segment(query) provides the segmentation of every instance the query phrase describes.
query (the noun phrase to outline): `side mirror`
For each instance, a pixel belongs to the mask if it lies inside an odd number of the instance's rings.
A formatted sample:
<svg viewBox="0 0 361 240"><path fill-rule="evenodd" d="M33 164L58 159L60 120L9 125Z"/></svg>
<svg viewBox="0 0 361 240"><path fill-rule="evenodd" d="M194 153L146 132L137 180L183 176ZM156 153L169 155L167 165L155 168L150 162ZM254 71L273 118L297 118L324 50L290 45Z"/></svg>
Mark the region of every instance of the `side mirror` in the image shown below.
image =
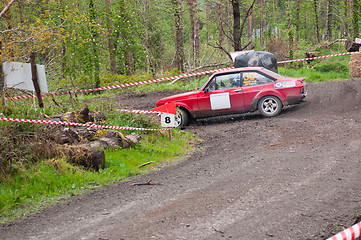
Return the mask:
<svg viewBox="0 0 361 240"><path fill-rule="evenodd" d="M202 91L205 93L209 92L209 90L210 89L206 88Z"/></svg>

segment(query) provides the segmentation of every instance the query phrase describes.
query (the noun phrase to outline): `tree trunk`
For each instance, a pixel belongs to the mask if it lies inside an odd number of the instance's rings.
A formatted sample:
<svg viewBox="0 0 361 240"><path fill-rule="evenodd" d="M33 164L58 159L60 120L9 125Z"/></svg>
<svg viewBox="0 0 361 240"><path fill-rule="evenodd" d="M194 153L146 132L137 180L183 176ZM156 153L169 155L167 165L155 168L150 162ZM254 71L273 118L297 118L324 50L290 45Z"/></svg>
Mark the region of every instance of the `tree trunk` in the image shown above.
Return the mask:
<svg viewBox="0 0 361 240"><path fill-rule="evenodd" d="M218 42L219 40L219 45L222 46L224 41L223 26L222 27L223 22L222 13L223 12L222 9L222 0L218 0L217 6L218 24L219 39Z"/></svg>
<svg viewBox="0 0 361 240"><path fill-rule="evenodd" d="M241 49L241 40L240 21L240 0L232 0L233 16L233 37L234 51L240 51Z"/></svg>
<svg viewBox="0 0 361 240"><path fill-rule="evenodd" d="M195 44L195 50L196 62L196 66L198 66L198 62L200 57L200 29L198 11L198 5L197 0L193 0L194 2L195 20L195 40L194 38Z"/></svg>
<svg viewBox="0 0 361 240"><path fill-rule="evenodd" d="M61 57L62 55L61 62L61 70L62 78L65 79L65 75L66 61L65 57L66 53L66 46L64 40L61 40L61 46L62 44L61 51ZM65 21L61 15L60 19L60 23L63 23ZM59 2L62 7L63 5L63 0L59 0L61 1ZM20 7L20 0L19 2L18 1Z"/></svg>
<svg viewBox="0 0 361 240"><path fill-rule="evenodd" d="M10 2L7 0L5 0L5 4L6 6L4 10L2 12L5 19L6 24L6 28L9 30L13 29L12 28L12 24L11 20L12 18L12 14L10 10L10 6L15 2L12 0ZM9 49L9 54L11 59L8 60L12 61L14 58L14 53L13 49ZM10 32L9 34L5 34L5 36L7 39L7 41L11 42L11 37Z"/></svg>
<svg viewBox="0 0 361 240"><path fill-rule="evenodd" d="M327 0L326 18L326 31L325 38L327 41L331 41L332 37L332 7L333 3L332 0Z"/></svg>
<svg viewBox="0 0 361 240"><path fill-rule="evenodd" d="M207 0L206 1L206 19L208 20L210 17L210 6L209 8L210 2ZM206 35L207 45L209 42L209 29L210 31L209 23L210 22L206 21Z"/></svg>
<svg viewBox="0 0 361 240"><path fill-rule="evenodd" d="M247 35L248 41L252 41L252 33L253 27L252 29L253 14L247 19Z"/></svg>
<svg viewBox="0 0 361 240"><path fill-rule="evenodd" d="M110 64L110 70L112 73L116 73L116 63L114 53L115 46L114 45L114 39L112 35L113 30L111 21L110 17L112 13L111 10L110 3L111 5L110 0L105 0L105 4L107 12L106 15L106 20L108 43L109 58Z"/></svg>
<svg viewBox="0 0 361 240"><path fill-rule="evenodd" d="M354 30L353 34L353 38L359 38L359 28L360 10L360 5L361 0L353 0L353 28Z"/></svg>
<svg viewBox="0 0 361 240"><path fill-rule="evenodd" d="M127 72L125 72L129 75L130 75L134 74L135 70L135 62L133 53L128 49L125 54L126 54L125 59L125 64L127 68Z"/></svg>
<svg viewBox="0 0 361 240"><path fill-rule="evenodd" d="M300 0L296 0L296 29L295 31L296 43L299 42L299 37L300 21L300 10L301 12L300 4Z"/></svg>
<svg viewBox="0 0 361 240"><path fill-rule="evenodd" d="M175 29L175 64L177 69L183 72L184 70L184 57L185 59L183 40L183 33L182 12L182 1L180 0L172 0L173 7L174 11Z"/></svg>
<svg viewBox="0 0 361 240"><path fill-rule="evenodd" d="M96 29L95 30L96 18L96 12L93 0L90 0L89 5L89 9L90 17L91 21L93 21L91 24L90 31L93 39L92 43L93 51L94 74L95 89L100 87L100 76L99 78L100 71L100 67L98 51L97 52L98 33Z"/></svg>
<svg viewBox="0 0 361 240"><path fill-rule="evenodd" d="M313 0L313 4L315 15L315 27L316 29L315 34L316 32L315 37L317 42L320 42L320 38L319 23L319 13L318 9L319 11L318 5L319 7L318 2L320 0Z"/></svg>
<svg viewBox="0 0 361 240"><path fill-rule="evenodd" d="M200 45L199 30L199 23L197 7L197 1L195 0L188 0L189 9L190 13L191 31L191 37L193 56L193 61L195 65L196 67L199 56L199 49Z"/></svg>
<svg viewBox="0 0 361 240"><path fill-rule="evenodd" d="M18 6L19 10L19 19L22 26L24 22L23 18L22 3L21 1L17 1Z"/></svg>
<svg viewBox="0 0 361 240"><path fill-rule="evenodd" d="M291 10L290 1L292 0L287 0L287 20L288 28L289 46L289 58L291 61L294 57L293 47L294 35L293 30L291 24Z"/></svg>

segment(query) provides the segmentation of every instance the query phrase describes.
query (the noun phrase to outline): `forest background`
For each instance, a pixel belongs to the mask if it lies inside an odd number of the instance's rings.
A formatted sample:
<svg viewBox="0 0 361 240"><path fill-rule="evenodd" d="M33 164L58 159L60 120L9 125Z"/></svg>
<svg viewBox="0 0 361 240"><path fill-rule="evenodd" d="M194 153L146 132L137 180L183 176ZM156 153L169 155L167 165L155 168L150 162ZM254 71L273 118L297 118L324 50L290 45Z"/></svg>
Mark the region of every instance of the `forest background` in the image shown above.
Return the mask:
<svg viewBox="0 0 361 240"><path fill-rule="evenodd" d="M230 62L229 52L249 49L264 50L274 53L279 61L299 57L304 57L304 53L325 42L331 42L338 38L360 37L359 30L361 6L361 0L185 0L159 0L155 1L145 0L90 0L80 1L58 0L4 0L1 5L0 24L1 62L10 61L29 62L31 52L36 54L36 62L46 66L49 89L67 88L76 89L108 85L115 79L122 80L121 76L144 74L149 78L168 74L175 69L179 72L189 72L208 67L216 67Z"/></svg>

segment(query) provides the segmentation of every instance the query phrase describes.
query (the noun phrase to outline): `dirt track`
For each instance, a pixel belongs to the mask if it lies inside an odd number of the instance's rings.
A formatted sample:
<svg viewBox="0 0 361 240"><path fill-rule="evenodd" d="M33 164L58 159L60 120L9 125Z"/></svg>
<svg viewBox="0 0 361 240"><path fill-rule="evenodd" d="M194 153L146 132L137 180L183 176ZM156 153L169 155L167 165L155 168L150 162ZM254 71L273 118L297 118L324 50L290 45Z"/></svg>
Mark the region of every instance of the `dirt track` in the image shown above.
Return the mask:
<svg viewBox="0 0 361 240"><path fill-rule="evenodd" d="M361 118L361 80L351 80L347 81L307 85L308 98L306 103L285 109L280 116L269 119L262 118L257 113L200 120L186 129L198 135L205 140L202 144L202 149L183 161L145 176L134 177L130 181L139 182L151 179L163 185L131 187L128 182L121 182L100 190L71 199L67 203L48 208L26 219L0 226L0 239L196 239L325 239L345 227L350 227L361 214ZM150 109L161 96L169 95L169 93L155 93L141 96L124 96L117 99L120 106L129 106L138 109Z"/></svg>

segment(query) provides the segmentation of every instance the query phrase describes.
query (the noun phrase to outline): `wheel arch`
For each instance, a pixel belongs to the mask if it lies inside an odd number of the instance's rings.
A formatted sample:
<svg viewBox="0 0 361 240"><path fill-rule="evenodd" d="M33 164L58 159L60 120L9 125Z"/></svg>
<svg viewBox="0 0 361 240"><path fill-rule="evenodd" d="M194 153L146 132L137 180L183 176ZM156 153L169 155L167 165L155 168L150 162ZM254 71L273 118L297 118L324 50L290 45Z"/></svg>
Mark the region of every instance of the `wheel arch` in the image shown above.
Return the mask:
<svg viewBox="0 0 361 240"><path fill-rule="evenodd" d="M175 103L176 107L180 108L186 111L186 112L188 116L188 117L193 119L193 117L191 113L191 109L186 105L182 103L176 102Z"/></svg>
<svg viewBox="0 0 361 240"><path fill-rule="evenodd" d="M261 99L268 96L272 96L276 97L281 101L282 105L282 107L288 104L286 100L280 93L272 91L267 91L265 92L261 92L256 95L252 101L251 106L251 110L254 111L258 110L258 104Z"/></svg>

